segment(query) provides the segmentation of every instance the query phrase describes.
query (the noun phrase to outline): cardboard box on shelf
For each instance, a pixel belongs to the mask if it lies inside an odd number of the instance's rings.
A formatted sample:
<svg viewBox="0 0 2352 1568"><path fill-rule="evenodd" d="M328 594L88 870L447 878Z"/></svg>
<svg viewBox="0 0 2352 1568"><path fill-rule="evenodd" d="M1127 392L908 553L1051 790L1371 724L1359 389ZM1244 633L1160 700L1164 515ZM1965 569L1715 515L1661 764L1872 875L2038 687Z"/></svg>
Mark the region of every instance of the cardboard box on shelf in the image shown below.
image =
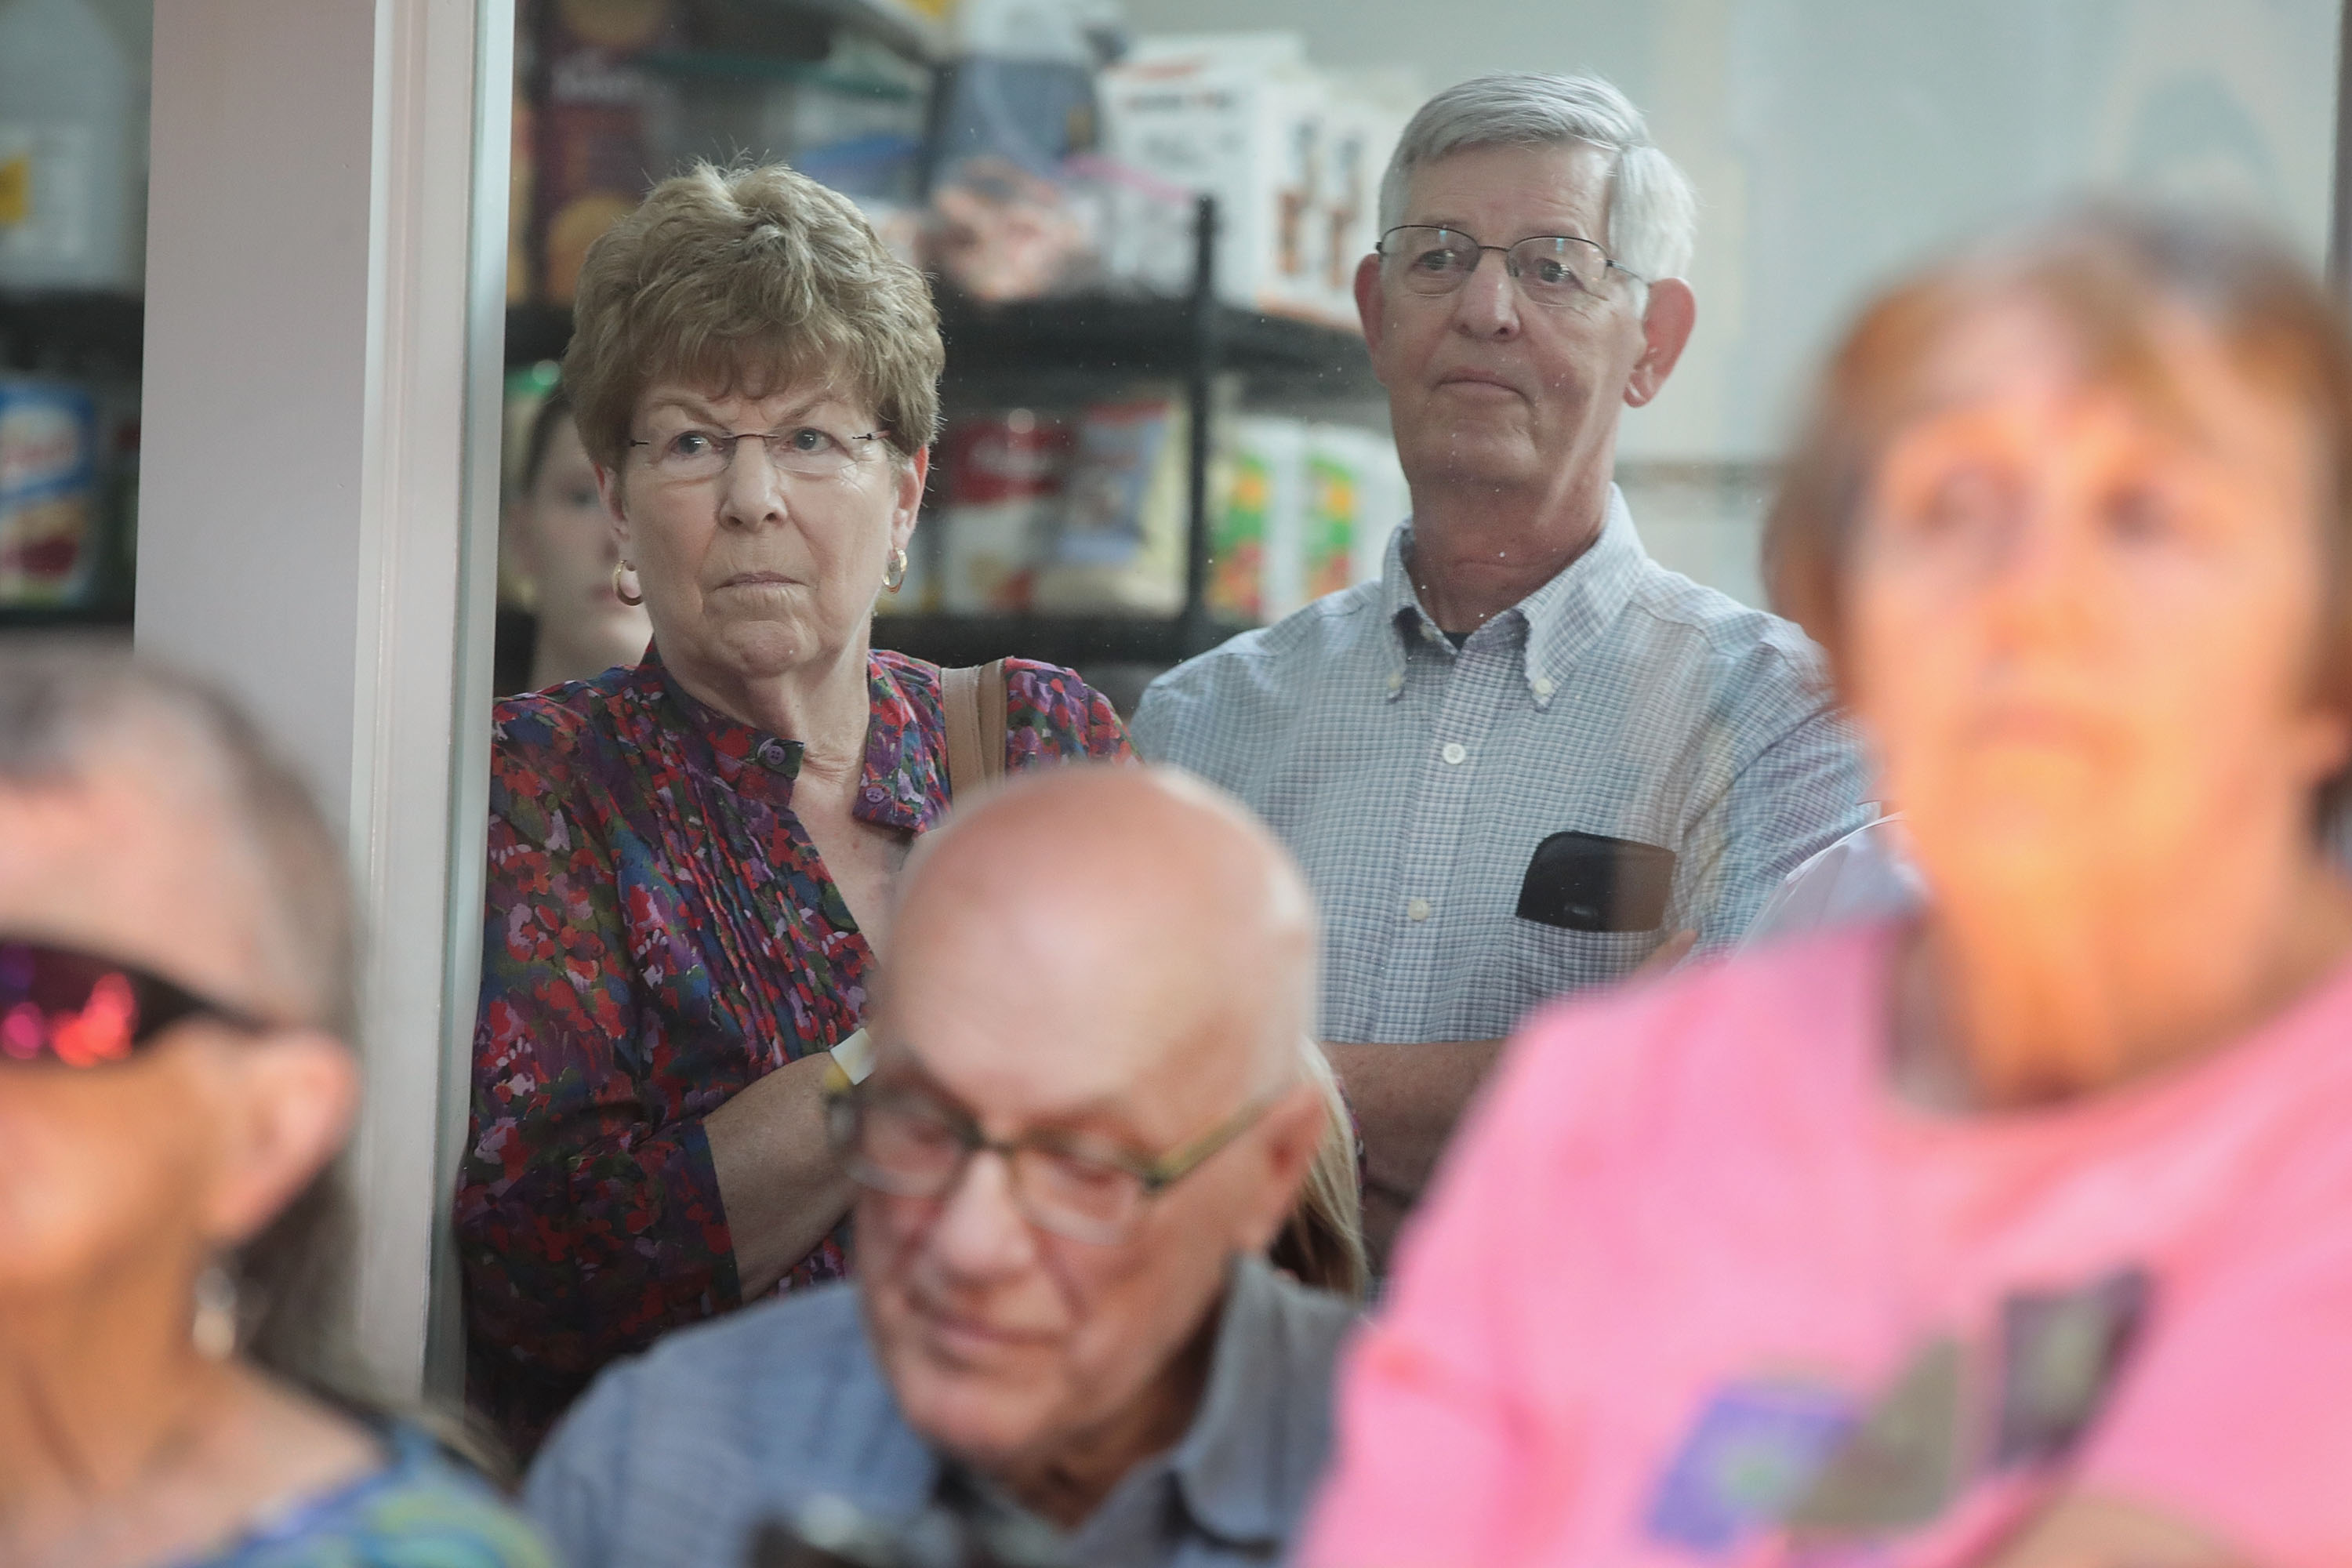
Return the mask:
<svg viewBox="0 0 2352 1568"><path fill-rule="evenodd" d="M1319 287L1330 310L1354 321L1353 279L1360 261L1373 251L1380 237L1379 201L1381 184L1389 160L1420 98L1417 82L1406 73L1359 71L1331 77L1328 87L1328 146L1318 213L1320 220L1316 257Z"/></svg>
<svg viewBox="0 0 2352 1568"><path fill-rule="evenodd" d="M1390 537L1410 506L1391 444L1383 433L1353 426L1309 423L1281 416L1246 415L1234 418L1223 430L1212 515L1211 608L1223 616L1269 625L1319 597L1380 575Z"/></svg>
<svg viewBox="0 0 2352 1568"><path fill-rule="evenodd" d="M1184 589L1185 493L1189 421L1183 403L1173 394L1143 395L1089 406L1084 414L1072 459L1064 510L1046 563L1037 575L1033 605L1040 611L1068 614L1174 615L1182 606Z"/></svg>
<svg viewBox="0 0 2352 1568"><path fill-rule="evenodd" d="M1378 184L1405 117L1395 110L1400 86L1385 77L1331 76L1310 66L1297 34L1277 33L1146 37L1100 79L1105 153L1118 163L1218 201L1221 227L1216 257L1219 295L1233 303L1351 329L1357 323L1351 291L1354 263L1376 237Z"/></svg>
<svg viewBox="0 0 2352 1568"><path fill-rule="evenodd" d="M1364 466L1362 447L1344 427L1318 425L1308 427L1306 444L1306 500L1300 569L1303 595L1307 601L1346 589L1354 580L1354 543L1360 522Z"/></svg>
<svg viewBox="0 0 2352 1568"><path fill-rule="evenodd" d="M1249 308L1325 317L1315 279L1314 226L1322 154L1324 97L1322 79L1306 63L1302 41L1293 33L1139 38L1128 58L1101 74L1104 153L1118 162L1181 188L1216 196L1220 216L1215 271L1220 297Z"/></svg>
<svg viewBox="0 0 2352 1568"><path fill-rule="evenodd" d="M1228 424L1216 471L1211 517L1211 571L1207 602L1213 613L1254 624L1270 623L1305 601L1299 584L1300 542L1304 527L1306 425L1295 419L1272 416L1240 416Z"/></svg>

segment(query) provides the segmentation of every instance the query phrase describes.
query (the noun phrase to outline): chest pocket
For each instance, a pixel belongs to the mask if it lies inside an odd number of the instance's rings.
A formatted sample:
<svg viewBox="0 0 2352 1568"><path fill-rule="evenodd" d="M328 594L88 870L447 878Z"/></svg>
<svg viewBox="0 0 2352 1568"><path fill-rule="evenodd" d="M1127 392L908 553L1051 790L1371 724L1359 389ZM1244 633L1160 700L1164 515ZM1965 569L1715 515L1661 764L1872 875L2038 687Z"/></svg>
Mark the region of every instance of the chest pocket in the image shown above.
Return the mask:
<svg viewBox="0 0 2352 1568"><path fill-rule="evenodd" d="M1571 992L1616 981L1631 972L1661 943L1662 931L1615 932L1570 931L1527 920L1513 921L1508 945L1509 988L1517 994L1519 1015L1508 1022L1514 1028L1528 1010Z"/></svg>
<svg viewBox="0 0 2352 1568"><path fill-rule="evenodd" d="M1663 925L1673 885L1676 857L1673 850L1636 841L1577 831L1552 834L1538 844L1524 876L1515 912L1519 920L1574 931L1600 933L1654 932Z"/></svg>

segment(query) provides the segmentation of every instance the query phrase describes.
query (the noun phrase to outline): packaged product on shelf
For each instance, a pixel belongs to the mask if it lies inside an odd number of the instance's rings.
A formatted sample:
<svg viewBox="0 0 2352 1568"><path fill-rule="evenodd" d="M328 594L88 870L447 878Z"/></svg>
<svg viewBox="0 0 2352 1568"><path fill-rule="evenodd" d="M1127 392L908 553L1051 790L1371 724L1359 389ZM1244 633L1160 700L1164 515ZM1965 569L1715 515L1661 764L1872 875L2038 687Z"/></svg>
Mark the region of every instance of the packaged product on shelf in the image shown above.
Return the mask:
<svg viewBox="0 0 2352 1568"><path fill-rule="evenodd" d="M1099 83L1105 154L1178 187L1215 196L1220 213L1215 279L1221 298L1252 308L1274 306L1285 294L1276 264L1287 215L1295 241L1301 233L1319 130L1297 109L1319 98L1300 37L1294 33L1139 37L1125 59L1103 72Z"/></svg>
<svg viewBox="0 0 2352 1568"><path fill-rule="evenodd" d="M1049 416L1018 408L996 415L960 420L950 427L943 442L947 499L939 517L940 607L959 613L1017 613L1029 607L1038 563L1059 513L1074 437L1067 426Z"/></svg>
<svg viewBox="0 0 2352 1568"><path fill-rule="evenodd" d="M1347 589L1354 581L1354 545L1360 529L1366 454L1359 433L1342 426L1315 425L1308 427L1306 439L1306 504L1300 569L1304 596L1310 600Z"/></svg>
<svg viewBox="0 0 2352 1568"><path fill-rule="evenodd" d="M1060 179L1063 195L1086 233L1086 247L1093 261L1091 275L1077 280L1116 291L1175 298L1189 293L1194 279L1196 205L1193 192L1117 160L1098 154L1081 154L1066 161Z"/></svg>
<svg viewBox="0 0 2352 1568"><path fill-rule="evenodd" d="M117 289L136 287L143 272L144 137L142 132L144 99L129 50L91 0L16 0L0 6L0 286Z"/></svg>
<svg viewBox="0 0 2352 1568"><path fill-rule="evenodd" d="M686 5L673 41L638 62L646 76L644 133L650 170L679 170L700 159L716 163L785 161L811 178L858 201L910 207L919 203L930 73L845 27L830 37L787 26L770 0L704 0Z"/></svg>
<svg viewBox="0 0 2352 1568"><path fill-rule="evenodd" d="M1095 149L1097 134L1096 51L1087 31L1093 6L1072 0L969 0L957 10L957 54L945 71L934 127L932 183L956 182L968 161L1010 163L1041 177L1052 178L1066 157Z"/></svg>
<svg viewBox="0 0 2352 1568"><path fill-rule="evenodd" d="M97 570L105 543L100 535L98 475L99 421L93 397L79 387L26 378L0 377L0 605L75 606L89 603L98 589Z"/></svg>
<svg viewBox="0 0 2352 1568"><path fill-rule="evenodd" d="M1063 164L1097 145L1096 53L1087 31L1099 7L1082 0L970 0L957 9L958 55L944 71L933 120L929 192L936 226L929 237L931 263L961 290L982 300L1001 300L1034 297L1061 289L1092 264L1087 225L1061 190Z"/></svg>
<svg viewBox="0 0 2352 1568"><path fill-rule="evenodd" d="M1211 573L1207 598L1213 613L1251 623L1270 623L1305 601L1301 584L1307 428L1299 420L1272 416L1241 416L1230 422L1218 468L1211 517Z"/></svg>
<svg viewBox="0 0 2352 1568"><path fill-rule="evenodd" d="M925 235L926 260L959 290L979 300L995 302L1034 298L1066 289L1084 272L1089 258L1087 226L1056 182L1003 158L969 158L959 164L956 177L933 186L930 221Z"/></svg>
<svg viewBox="0 0 2352 1568"><path fill-rule="evenodd" d="M1387 163L1421 95L1412 78L1390 72L1353 72L1330 78L1327 114L1328 138L1315 259L1318 274L1315 284L1332 319L1354 320L1353 279L1359 262L1372 252L1379 240L1379 190Z"/></svg>
<svg viewBox="0 0 2352 1568"><path fill-rule="evenodd" d="M1062 519L1047 563L1038 574L1033 603L1041 612L1174 615L1183 602L1189 422L1182 402L1171 394L1090 405L1083 416L1069 474Z"/></svg>
<svg viewBox="0 0 2352 1568"><path fill-rule="evenodd" d="M1316 425L1308 432L1308 518L1303 567L1308 598L1336 592L1381 574L1388 542L1410 509L1409 496L1391 441L1384 433L1349 425Z"/></svg>
<svg viewBox="0 0 2352 1568"><path fill-rule="evenodd" d="M668 0L556 0L548 49L546 101L535 116L538 142L534 171L540 216L541 294L549 303L570 304L587 246L635 205L650 184L645 127L647 84L630 58L663 39L671 23Z"/></svg>
<svg viewBox="0 0 2352 1568"><path fill-rule="evenodd" d="M1324 76L1308 66L1296 33L1254 33L1139 38L1128 57L1102 76L1105 153L1164 181L1217 197L1220 223L1216 261L1218 292L1232 303L1353 326L1353 304L1328 288L1329 217L1334 165L1334 96ZM1383 163L1390 149L1355 138L1346 142L1346 156L1360 166L1368 158Z"/></svg>

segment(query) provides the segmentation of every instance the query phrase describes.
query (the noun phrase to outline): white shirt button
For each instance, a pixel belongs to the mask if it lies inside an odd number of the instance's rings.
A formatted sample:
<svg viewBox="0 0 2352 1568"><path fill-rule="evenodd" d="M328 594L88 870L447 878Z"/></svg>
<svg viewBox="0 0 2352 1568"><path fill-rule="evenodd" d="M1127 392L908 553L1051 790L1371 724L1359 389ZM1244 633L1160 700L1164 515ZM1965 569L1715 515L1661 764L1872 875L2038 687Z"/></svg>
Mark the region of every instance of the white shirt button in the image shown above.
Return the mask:
<svg viewBox="0 0 2352 1568"><path fill-rule="evenodd" d="M1548 700L1554 695L1556 689L1555 683L1549 677L1538 677L1531 683L1531 689L1535 696L1539 700Z"/></svg>
<svg viewBox="0 0 2352 1568"><path fill-rule="evenodd" d="M1409 920L1417 922L1426 921L1433 910L1429 900L1424 898L1416 897L1410 900L1406 907L1406 910Z"/></svg>
<svg viewBox="0 0 2352 1568"><path fill-rule="evenodd" d="M1467 751L1460 742L1448 742L1442 748L1441 756L1448 765L1458 765L1466 760Z"/></svg>
<svg viewBox="0 0 2352 1568"><path fill-rule="evenodd" d="M1404 679L1403 671L1391 671L1385 682L1386 690L1392 695L1401 691Z"/></svg>

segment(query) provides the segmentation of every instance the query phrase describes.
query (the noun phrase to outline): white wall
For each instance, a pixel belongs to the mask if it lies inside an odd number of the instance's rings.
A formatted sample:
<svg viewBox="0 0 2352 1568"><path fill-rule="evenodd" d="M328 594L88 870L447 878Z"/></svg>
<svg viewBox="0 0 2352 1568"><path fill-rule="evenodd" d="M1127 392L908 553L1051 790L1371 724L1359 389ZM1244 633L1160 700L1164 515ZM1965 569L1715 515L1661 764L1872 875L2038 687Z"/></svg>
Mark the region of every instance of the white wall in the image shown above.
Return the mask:
<svg viewBox="0 0 2352 1568"><path fill-rule="evenodd" d="M358 1329L362 1347L388 1392L415 1394L424 1376L435 1255L452 1169L453 1093L462 1096L478 955L506 176L475 154L506 150L512 0L172 0L156 16L136 646L209 674L236 692L299 764L349 844L362 913L367 1097L352 1160L361 1215Z"/></svg>
<svg viewBox="0 0 2352 1568"><path fill-rule="evenodd" d="M1312 58L1337 67L1412 66L1432 89L1487 69L1593 70L1617 82L1648 112L1656 138L1694 176L1704 204L1696 283L1702 318L1688 357L1660 401L1626 423L1629 456L1684 459L1769 456L1788 432L1791 401L1832 331L1872 282L1951 237L2027 203L2095 183L2232 196L2280 225L2316 262L2325 238L2333 133L2337 0L1609 0L1610 4L1463 0L1123 0L1138 32L1287 28L1305 34Z"/></svg>

